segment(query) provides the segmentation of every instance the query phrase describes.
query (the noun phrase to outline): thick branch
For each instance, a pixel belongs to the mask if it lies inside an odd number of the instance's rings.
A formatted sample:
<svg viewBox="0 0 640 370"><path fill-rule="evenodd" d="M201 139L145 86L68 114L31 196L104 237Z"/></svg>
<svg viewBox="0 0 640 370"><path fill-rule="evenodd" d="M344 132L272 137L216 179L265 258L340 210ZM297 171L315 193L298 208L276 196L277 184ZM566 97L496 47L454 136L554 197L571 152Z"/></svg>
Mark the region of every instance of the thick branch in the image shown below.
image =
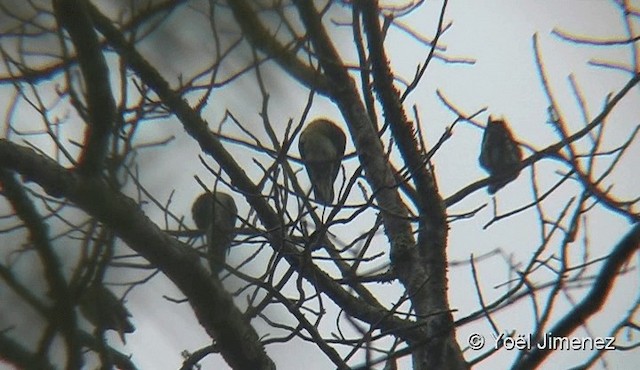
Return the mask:
<svg viewBox="0 0 640 370"><path fill-rule="evenodd" d="M312 90L316 90L321 93L326 94L330 88L329 81L322 75L308 65L299 60L294 53L278 42L271 34L268 29L264 26L255 12L247 2L243 0L234 0L226 4L232 9L235 18L245 35L251 43L252 46L273 58L284 70L290 74L297 80Z"/></svg>
<svg viewBox="0 0 640 370"><path fill-rule="evenodd" d="M127 63L142 80L146 84L152 88L162 101L181 121L186 131L199 143L203 150L214 158L231 178L233 184L245 197L267 229L270 245L285 258L292 267L314 286L322 291L351 316L377 326L388 333L396 333L405 340L412 341L424 340L424 334L414 322L400 319L392 315L380 304L370 304L352 295L316 266L307 262L305 258L288 239L281 220L235 160L224 148L217 138L210 132L205 121L176 93L170 88L168 84L124 38L108 19L92 7L91 13L97 27L116 51L125 59ZM406 223L407 235L411 236L406 219L396 218L400 222ZM382 163L387 164L382 157L376 157ZM375 143L380 144L374 130ZM365 123L370 127L370 123L360 120Z"/></svg>
<svg viewBox="0 0 640 370"><path fill-rule="evenodd" d="M116 115L115 102L113 98L109 80L110 74L96 33L87 12L86 2L78 0L55 0L53 4L58 23L67 30L75 47L86 90L88 113L90 121L86 129L83 153L79 162L79 169L83 174L96 175L102 170L108 148L108 144Z"/></svg>
<svg viewBox="0 0 640 370"><path fill-rule="evenodd" d="M418 149L418 144L412 124L408 119L401 102L400 94L393 84L394 78L384 46L383 35L379 21L378 1L357 1L357 6L362 10L364 29L367 36L374 79L374 86L393 136L417 189L420 221L418 244L422 259L414 259L415 251L392 250L392 257L399 277L409 289L416 312L428 318L428 336L431 340L429 346L414 354L414 368L419 369L438 368L463 369L468 367L455 340L454 327L447 296L446 258L447 230L445 206L436 186L433 175L427 168L423 158ZM425 270L415 268L415 263L424 263ZM441 312L441 315L431 316L435 312ZM443 336L442 332L446 332L448 327L449 333Z"/></svg>
<svg viewBox="0 0 640 370"><path fill-rule="evenodd" d="M618 272L623 265L627 262L640 247L640 224L636 223L629 233L619 242L607 259L587 296L566 315L552 328L548 331L555 337L567 337L576 329L585 324L590 317L601 309L611 291L615 279L619 276ZM533 369L539 366L552 352L546 349L540 349L538 345L532 345L533 349L513 368L524 369ZM546 348L542 343L537 343Z"/></svg>
<svg viewBox="0 0 640 370"><path fill-rule="evenodd" d="M29 233L29 238L37 252L43 266L47 282L55 302L52 311L48 313L48 319L63 333L67 346L67 368L74 369L81 368L83 363L77 336L77 322L71 293L62 270L62 263L55 253L51 244L47 225L42 220L34 205L22 186L15 177L13 173L0 167L0 184L3 190L3 194L11 204L17 215L24 223Z"/></svg>
<svg viewBox="0 0 640 370"><path fill-rule="evenodd" d="M320 16L310 1L295 1L301 18L307 29L310 39L319 58L322 67L331 82L332 89L330 96L338 106L346 121L357 151L360 162L365 170L367 180L375 192L376 200L383 211L382 215L385 226L385 231L393 247L397 243L407 246L415 244L407 216L407 210L399 196L396 185L380 140L370 120L356 88L354 81L349 75L322 24Z"/></svg>
<svg viewBox="0 0 640 370"><path fill-rule="evenodd" d="M18 368L26 370L52 370L57 368L37 353L33 353L23 346L5 335L6 334L0 331L0 357L6 362L14 365Z"/></svg>
<svg viewBox="0 0 640 370"><path fill-rule="evenodd" d="M265 352L256 332L244 319L242 314L218 279L212 279L210 273L201 265L199 257L194 249L170 237L149 220L134 201L127 197L110 189L108 185L99 178L88 178L74 173L61 167L54 161L36 154L33 150L22 147L0 138L0 166L21 173L25 179L36 182L50 194L65 197L109 227L133 249L162 271L185 295L193 308L200 323L212 338L215 338L222 354L229 365L238 369L273 369L274 365Z"/></svg>

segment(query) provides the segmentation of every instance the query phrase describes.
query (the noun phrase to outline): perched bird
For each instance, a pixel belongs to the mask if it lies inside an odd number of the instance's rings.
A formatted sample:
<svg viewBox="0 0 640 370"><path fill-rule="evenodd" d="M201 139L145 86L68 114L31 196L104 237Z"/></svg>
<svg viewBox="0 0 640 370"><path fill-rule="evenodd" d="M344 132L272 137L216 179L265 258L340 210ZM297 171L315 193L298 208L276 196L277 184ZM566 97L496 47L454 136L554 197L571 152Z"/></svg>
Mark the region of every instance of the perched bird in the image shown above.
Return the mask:
<svg viewBox="0 0 640 370"><path fill-rule="evenodd" d="M134 332L135 328L128 318L132 316L122 302L108 289L100 283L91 283L82 293L79 299L80 310L87 320L97 327L104 330L113 330L117 331L123 343L126 343L124 334Z"/></svg>
<svg viewBox="0 0 640 370"><path fill-rule="evenodd" d="M488 187L488 193L493 194L510 182L514 180L518 177L520 171L519 167L522 160L522 152L515 142L513 136L504 120L493 120L490 115L483 137L479 159L480 165L490 174L490 183Z"/></svg>
<svg viewBox="0 0 640 370"><path fill-rule="evenodd" d="M235 235L235 228L237 217L237 207L232 197L228 194L221 192L210 193L206 192L199 196L194 202L192 206L192 217L198 229L204 231L207 248L207 256L212 273L217 274L221 271L226 259L226 255Z"/></svg>
<svg viewBox="0 0 640 370"><path fill-rule="evenodd" d="M299 152L304 163L313 188L316 199L321 203L326 204L332 203L334 198L334 183L337 177L342 159L344 155L346 139L345 135L342 129L332 122L325 119L317 119L308 124L301 134L299 141Z"/></svg>

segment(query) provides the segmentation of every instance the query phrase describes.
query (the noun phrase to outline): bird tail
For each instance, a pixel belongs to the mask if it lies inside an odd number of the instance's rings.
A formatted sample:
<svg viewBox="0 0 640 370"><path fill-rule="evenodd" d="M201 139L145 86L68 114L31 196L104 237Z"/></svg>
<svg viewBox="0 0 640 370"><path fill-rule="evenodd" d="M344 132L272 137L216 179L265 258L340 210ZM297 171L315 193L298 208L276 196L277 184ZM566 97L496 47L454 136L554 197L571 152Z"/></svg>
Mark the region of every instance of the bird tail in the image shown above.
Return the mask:
<svg viewBox="0 0 640 370"><path fill-rule="evenodd" d="M331 204L334 198L334 194L333 183L328 180L330 179L322 179L324 180L313 183L313 187L315 196L318 201L324 204Z"/></svg>
<svg viewBox="0 0 640 370"><path fill-rule="evenodd" d="M119 336L123 344L126 345L126 341L124 328L119 328L118 331Z"/></svg>
<svg viewBox="0 0 640 370"><path fill-rule="evenodd" d="M494 194L500 189L518 177L519 173L516 172L512 174L492 176L491 178L491 182L488 187L487 190L489 194Z"/></svg>

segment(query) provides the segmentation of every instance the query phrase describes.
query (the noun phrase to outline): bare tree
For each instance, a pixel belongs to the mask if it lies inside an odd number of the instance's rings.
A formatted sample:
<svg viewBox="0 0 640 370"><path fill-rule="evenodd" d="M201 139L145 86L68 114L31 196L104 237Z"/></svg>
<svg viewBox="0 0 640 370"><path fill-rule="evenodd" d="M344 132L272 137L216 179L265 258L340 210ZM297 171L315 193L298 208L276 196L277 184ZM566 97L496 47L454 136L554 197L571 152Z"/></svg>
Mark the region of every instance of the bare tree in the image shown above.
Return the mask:
<svg viewBox="0 0 640 370"><path fill-rule="evenodd" d="M183 369L193 369L219 354L232 369L275 369L271 346L283 343L291 348L286 356L298 367L306 358L296 343L309 343L334 368L466 369L482 362L491 365L498 354L512 349L512 368L536 368L557 352L541 345L550 337L569 338L582 330L594 339L615 338L616 352L600 345L574 349L574 365L588 367L637 348L639 303L636 255L640 241L637 185L628 194L616 180L638 164L638 119L617 113L624 102L636 99L640 76L639 37L634 27L640 13L625 1L612 1L628 34L608 40L557 29L553 34L569 47L588 44L590 51L613 45L629 48L632 64L611 59L590 61L598 70L625 74L627 80L595 104L584 96L578 77L569 78L583 122L577 123L557 96L537 35L533 35L534 60L546 100L548 125L558 136L543 142L509 128L509 119L488 118L499 136L482 138L490 108L475 107L440 90L426 91L451 118L440 134L433 126L433 113L411 99L425 90L435 63L473 69L474 59L449 55L441 41L452 27L447 15L448 3L410 2L398 7L373 0L333 1L92 1L0 1L1 100L5 117L0 149L0 181L3 199L0 281L0 360L22 369L81 368L88 364L129 369L137 368L135 343L121 350L109 330L117 331L122 339L146 335L132 326L158 309L148 303L133 310L125 295L155 296L150 284L167 278L180 292L163 298L169 306L186 307L209 337L196 348L183 346ZM311 155L296 150L301 131L318 117L333 120L346 134L346 150L332 191L312 191L304 167ZM505 248L455 261L446 255L455 245L449 237L464 222L484 222L469 241L501 225L517 225L525 216L530 224L513 241L528 249L524 258ZM465 151L491 173L468 178L447 197L437 175L462 158L456 132L461 128L473 130L477 147ZM607 333L591 330L596 313L609 307L608 296L620 280L635 287L629 304L607 321ZM403 33L408 47L427 49L410 80L392 68L398 57L388 38ZM590 241L611 218L631 229L595 252ZM450 303L448 274L464 272L467 282L455 294L474 298L474 304L463 308ZM421 35L408 19L428 10L434 17L431 37ZM503 269L499 284L487 285L481 269ZM529 335L505 322L523 310ZM230 257L206 249L229 247ZM527 338L529 347L508 348Z"/></svg>

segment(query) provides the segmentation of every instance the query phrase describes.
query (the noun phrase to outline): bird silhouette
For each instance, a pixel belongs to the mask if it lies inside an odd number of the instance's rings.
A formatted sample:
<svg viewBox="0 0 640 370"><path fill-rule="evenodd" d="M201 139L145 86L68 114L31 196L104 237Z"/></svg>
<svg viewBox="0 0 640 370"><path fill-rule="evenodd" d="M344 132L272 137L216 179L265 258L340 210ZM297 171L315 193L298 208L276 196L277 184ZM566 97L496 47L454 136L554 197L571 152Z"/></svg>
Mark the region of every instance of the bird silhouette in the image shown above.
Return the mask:
<svg viewBox="0 0 640 370"><path fill-rule="evenodd" d="M121 300L117 298L114 294L101 283L94 282L89 285L81 294L79 301L80 310L87 320L95 326L104 330L113 330L117 331L123 343L126 344L125 333L131 333L135 331L135 326L128 320L131 315Z"/></svg>
<svg viewBox="0 0 640 370"><path fill-rule="evenodd" d="M226 255L235 236L235 228L237 217L237 208L233 199L229 194L221 192L205 192L197 197L192 206L192 217L198 229L204 232L207 248L207 257L212 274L217 274L221 271L226 259Z"/></svg>
<svg viewBox="0 0 640 370"><path fill-rule="evenodd" d="M299 151L307 171L317 201L326 205L332 203L334 198L334 183L337 177L344 154L346 141L344 131L334 123L325 119L316 119L307 125L300 135L299 144Z"/></svg>
<svg viewBox="0 0 640 370"><path fill-rule="evenodd" d="M490 175L490 182L487 190L491 194L493 194L510 182L516 179L519 175L522 158L522 152L516 143L510 130L505 120L493 120L490 115L484 132L479 159L480 164Z"/></svg>

